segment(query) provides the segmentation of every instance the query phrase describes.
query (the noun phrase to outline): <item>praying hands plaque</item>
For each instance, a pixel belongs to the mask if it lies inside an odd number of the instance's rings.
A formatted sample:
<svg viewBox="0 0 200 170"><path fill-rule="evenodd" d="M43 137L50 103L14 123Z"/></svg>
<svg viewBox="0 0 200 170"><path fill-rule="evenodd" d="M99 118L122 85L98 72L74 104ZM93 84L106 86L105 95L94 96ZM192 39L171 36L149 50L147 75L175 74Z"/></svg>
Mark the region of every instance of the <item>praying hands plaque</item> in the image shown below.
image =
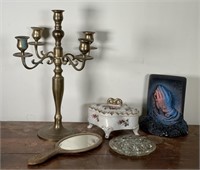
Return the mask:
<svg viewBox="0 0 200 170"><path fill-rule="evenodd" d="M159 136L172 137L183 136L188 134L188 126L183 116L184 110L184 106L186 86L186 77L175 76L163 75L152 74L149 78L149 84L147 102L147 115L141 117L140 123L140 127L143 131Z"/></svg>

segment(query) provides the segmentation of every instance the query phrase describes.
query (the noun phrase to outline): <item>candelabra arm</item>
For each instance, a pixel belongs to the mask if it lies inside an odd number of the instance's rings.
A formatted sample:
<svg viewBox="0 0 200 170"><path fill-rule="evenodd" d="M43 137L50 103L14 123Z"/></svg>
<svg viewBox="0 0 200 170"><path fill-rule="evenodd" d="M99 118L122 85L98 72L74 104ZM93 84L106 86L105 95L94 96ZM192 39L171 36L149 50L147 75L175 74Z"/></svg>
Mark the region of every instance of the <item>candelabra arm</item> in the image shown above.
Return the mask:
<svg viewBox="0 0 200 170"><path fill-rule="evenodd" d="M36 68L39 64L43 64L43 61L48 58L50 59L47 61L47 64L52 64L54 60L53 53L54 52L49 52L45 54L42 52L40 53L44 56L42 57L41 57L39 61L35 61L35 59L34 59L31 61L33 65L32 67L28 66L26 63L26 58L28 57L22 57L24 56L21 57L22 63L25 68L31 70L29 69L33 69Z"/></svg>
<svg viewBox="0 0 200 170"><path fill-rule="evenodd" d="M69 53L65 54L62 58L62 64L66 65L67 64L72 65L75 70L80 71L85 67L85 63L87 59L86 59L85 55L76 56L72 55L74 54ZM81 66L79 68L78 65L80 65L81 62Z"/></svg>
<svg viewBox="0 0 200 170"><path fill-rule="evenodd" d="M21 57L22 63L25 68L30 70L31 69L35 69L33 68L37 67L38 64L33 66L34 67L31 67L27 66L26 61L26 57Z"/></svg>
<svg viewBox="0 0 200 170"><path fill-rule="evenodd" d="M38 50L38 45L34 45L35 52L36 56L40 59L42 59L42 58L39 53ZM41 50L41 54L44 56L43 50L42 52Z"/></svg>

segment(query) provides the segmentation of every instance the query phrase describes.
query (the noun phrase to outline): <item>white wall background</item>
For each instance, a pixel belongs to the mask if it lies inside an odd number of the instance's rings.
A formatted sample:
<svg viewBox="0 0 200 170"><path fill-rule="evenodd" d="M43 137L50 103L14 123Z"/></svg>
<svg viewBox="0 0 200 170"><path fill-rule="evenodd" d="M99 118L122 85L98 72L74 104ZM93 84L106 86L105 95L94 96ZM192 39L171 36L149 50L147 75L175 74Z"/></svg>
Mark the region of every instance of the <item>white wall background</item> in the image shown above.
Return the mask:
<svg viewBox="0 0 200 170"><path fill-rule="evenodd" d="M62 109L63 121L87 121L87 105L96 102L105 102L108 97L119 97L125 102L136 106L142 112L146 104L148 76L150 74L165 74L183 76L187 78L187 86L184 117L188 124L200 124L200 77L199 34L199 0L112 0L105 1L73 0L3 0L1 3L1 30L0 35L1 41L0 70L0 94L1 92L0 104L1 120L6 121L53 121L54 111L54 103L51 88L51 79L53 75L53 65L42 64L33 70L27 70L23 67L19 58L13 57L13 53L17 52L15 35L27 35L31 36L31 26L40 26L49 27L51 32L54 26L51 9L64 9L63 29L65 33L62 43L65 52L78 53L78 40L81 30L91 30L96 31L95 41L94 45L98 47L98 50L91 52L95 59L87 63L86 68L80 72L75 71L72 67L67 65L63 67L63 75L65 78L65 90L62 105ZM50 43L45 48L45 52L53 49L54 41L51 35L45 40ZM29 47L28 52L34 53L33 47Z"/></svg>

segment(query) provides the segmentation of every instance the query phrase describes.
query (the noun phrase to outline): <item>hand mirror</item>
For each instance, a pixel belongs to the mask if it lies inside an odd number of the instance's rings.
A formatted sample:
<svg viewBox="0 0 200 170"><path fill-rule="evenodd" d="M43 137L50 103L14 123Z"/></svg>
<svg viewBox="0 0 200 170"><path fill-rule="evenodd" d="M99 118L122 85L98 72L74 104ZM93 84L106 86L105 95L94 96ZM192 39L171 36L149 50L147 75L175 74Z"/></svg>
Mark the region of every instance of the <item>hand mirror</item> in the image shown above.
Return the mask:
<svg viewBox="0 0 200 170"><path fill-rule="evenodd" d="M97 147L102 143L102 137L99 135L94 133L90 133L86 132L87 133L80 133L68 136L62 139L56 143L54 149L47 151L43 153L38 154L34 156L28 160L28 165L36 165L42 163L46 161L50 158L58 154L67 153L78 153L88 151Z"/></svg>

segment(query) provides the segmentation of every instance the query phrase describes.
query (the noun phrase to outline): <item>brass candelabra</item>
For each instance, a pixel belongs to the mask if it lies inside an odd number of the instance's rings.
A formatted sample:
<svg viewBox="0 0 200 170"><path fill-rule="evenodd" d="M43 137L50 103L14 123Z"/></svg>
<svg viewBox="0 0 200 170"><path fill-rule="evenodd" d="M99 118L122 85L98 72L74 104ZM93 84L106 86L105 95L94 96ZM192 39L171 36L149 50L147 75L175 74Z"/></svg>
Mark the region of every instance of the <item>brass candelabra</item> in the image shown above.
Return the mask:
<svg viewBox="0 0 200 170"><path fill-rule="evenodd" d="M20 52L12 54L17 57L20 57L23 65L27 69L33 69L39 65L39 64L43 64L43 60L47 59L47 64L55 64L54 75L52 81L52 88L54 99L55 105L55 109L54 124L51 126L42 128L38 132L38 136L43 139L53 141L57 141L64 137L64 136L68 135L72 133L69 129L64 128L62 124L61 106L64 89L64 78L62 75L63 69L62 71L62 66L67 64L72 65L75 70L80 71L84 68L87 60L94 59L90 54L90 50L97 48L91 46L94 40L94 32L88 31L83 32L85 38L79 38L80 44L79 49L82 54L76 55L69 53L63 54L63 49L61 45L61 41L64 36L64 32L61 25L63 18L63 14L64 10L52 10L54 14L53 15L53 19L55 23L55 28L52 33L55 40L55 46L53 50L54 51L46 52L41 51L39 54L38 47L44 45L45 43L38 41L41 39L44 28L40 27L31 27L33 31L32 36L34 40L33 42L28 42L29 36L16 36L17 42L17 47L20 51ZM29 52L25 52L29 45L35 46L34 47L37 58L37 62L34 58L32 61L33 66L28 66L26 62L27 58L31 57L33 55Z"/></svg>

